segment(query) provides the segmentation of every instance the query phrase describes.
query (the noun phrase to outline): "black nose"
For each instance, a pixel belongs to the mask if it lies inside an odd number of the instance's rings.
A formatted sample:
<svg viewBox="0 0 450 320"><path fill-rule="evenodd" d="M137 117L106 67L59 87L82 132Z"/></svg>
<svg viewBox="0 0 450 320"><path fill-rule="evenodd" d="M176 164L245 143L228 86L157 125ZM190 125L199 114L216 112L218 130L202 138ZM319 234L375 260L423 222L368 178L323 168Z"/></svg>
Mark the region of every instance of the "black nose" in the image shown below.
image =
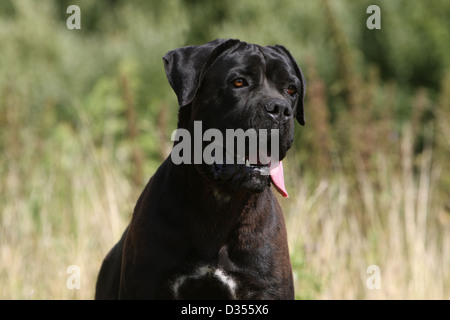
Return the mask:
<svg viewBox="0 0 450 320"><path fill-rule="evenodd" d="M292 111L290 105L282 100L274 99L275 100L271 100L264 105L264 107L267 113L272 117L278 120L279 121L286 120L290 117L292 116Z"/></svg>

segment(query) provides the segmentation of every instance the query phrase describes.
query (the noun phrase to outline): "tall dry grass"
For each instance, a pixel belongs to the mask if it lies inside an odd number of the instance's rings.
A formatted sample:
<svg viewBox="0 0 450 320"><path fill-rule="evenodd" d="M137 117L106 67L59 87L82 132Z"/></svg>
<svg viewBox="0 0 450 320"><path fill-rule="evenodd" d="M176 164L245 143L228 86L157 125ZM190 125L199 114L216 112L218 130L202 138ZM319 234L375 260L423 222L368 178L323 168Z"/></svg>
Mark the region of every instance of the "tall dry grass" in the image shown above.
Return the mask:
<svg viewBox="0 0 450 320"><path fill-rule="evenodd" d="M401 139L401 167L394 167L389 156L384 154L376 154L376 176L371 178L367 172L358 168L357 185L351 186L351 179L341 173L334 179L325 179L312 183L299 180L293 183L296 192L291 192L293 200L286 209L289 239L297 279L296 290L299 298L350 299L448 299L450 295L450 220L443 221L442 203L436 202L439 176L442 168L433 162L433 152L430 146L421 157L419 170L415 172L412 165L413 160L411 128L407 126L403 131ZM372 289L367 283L372 274L367 268L373 264L380 268L380 289Z"/></svg>
<svg viewBox="0 0 450 320"><path fill-rule="evenodd" d="M132 210L133 202L130 181L118 164L113 162L105 150L94 148L88 131L84 130L75 135L69 127L61 124L57 129L64 138L60 141L48 141L38 146L33 145L30 133L22 132L23 137L20 144L33 150L21 154L20 158L3 161L0 188L0 279L0 299L88 299L92 298L97 273L102 257L120 236ZM70 290L66 283L71 274L66 271L70 265L79 266L81 273L81 288Z"/></svg>
<svg viewBox="0 0 450 320"><path fill-rule="evenodd" d="M291 196L290 200L280 199L287 218L289 241L296 282L297 298L358 299L450 298L450 222L439 194L439 180L442 175L441 163L435 161L432 144L427 144L420 157L415 156L413 150L413 133L411 125L405 125L398 140L399 162L393 161L391 154L375 153L375 174L365 169L361 158L355 154L356 179L339 170L318 180L308 174L308 168L299 169L294 157L288 158L285 171L290 173L287 181ZM2 159L0 202L2 209L0 225L0 297L4 299L92 299L97 274L102 258L119 238L130 217L137 195L133 192L132 179L124 173L120 163L104 148L94 146L87 122L76 131L63 124L57 125L59 139L51 139L35 146L32 131L24 130L14 134L14 113L8 114L9 131L17 139L11 147L11 154ZM81 288L70 290L65 283L70 276L66 271L69 265L78 265L81 271ZM369 276L366 269L372 264L380 267L381 289L369 289L366 284ZM429 129L427 133L431 140L435 136L434 129Z"/></svg>

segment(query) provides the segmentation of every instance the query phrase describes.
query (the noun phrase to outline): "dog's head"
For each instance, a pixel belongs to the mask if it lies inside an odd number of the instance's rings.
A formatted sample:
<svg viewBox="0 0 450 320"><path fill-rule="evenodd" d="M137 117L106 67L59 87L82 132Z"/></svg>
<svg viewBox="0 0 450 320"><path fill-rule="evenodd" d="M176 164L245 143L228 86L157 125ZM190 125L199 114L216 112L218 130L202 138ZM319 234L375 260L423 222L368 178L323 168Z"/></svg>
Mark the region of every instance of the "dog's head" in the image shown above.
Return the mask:
<svg viewBox="0 0 450 320"><path fill-rule="evenodd" d="M219 39L200 46L188 46L168 52L163 58L167 77L177 96L180 107L178 126L193 134L196 130L194 124L201 124L201 135L211 128L222 134L223 142L217 143L220 137L213 134L216 148L210 148L217 161L210 163L198 163L193 160L201 174L219 184L224 184L236 189L245 189L258 192L269 186L271 180L282 196L287 196L284 184L281 161L292 144L294 133L294 117L301 125L305 125L303 102L305 94L305 82L302 72L288 50L278 45L264 47L235 40L225 40ZM230 141L225 142L231 130L245 135L245 148L240 151L236 142L232 150L224 148ZM194 154L196 150L205 151L209 142L202 138L202 147L191 147ZM265 149L266 154L259 152L260 149ZM253 157L254 150L258 151L257 155ZM218 151L222 151L218 159Z"/></svg>

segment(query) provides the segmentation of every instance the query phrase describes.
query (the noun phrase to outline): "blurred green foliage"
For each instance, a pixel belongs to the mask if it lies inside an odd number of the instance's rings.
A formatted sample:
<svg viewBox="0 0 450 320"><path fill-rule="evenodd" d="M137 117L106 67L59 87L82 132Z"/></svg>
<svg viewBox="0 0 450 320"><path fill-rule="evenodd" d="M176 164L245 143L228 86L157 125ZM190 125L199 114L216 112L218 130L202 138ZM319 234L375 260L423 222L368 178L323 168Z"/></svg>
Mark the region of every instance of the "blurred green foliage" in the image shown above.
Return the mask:
<svg viewBox="0 0 450 320"><path fill-rule="evenodd" d="M72 168L75 152L89 158L89 150L80 150L75 140L90 140L94 147L114 159L140 190L170 149L170 133L176 128L177 114L176 98L165 78L162 57L167 51L186 45L203 43L218 38L235 38L263 45L281 44L288 48L303 70L308 84L305 106L307 127L297 127L295 145L290 156L291 167L302 167L301 175L311 177L315 181L338 172L357 179L356 171L362 168L370 174L374 158L380 152L389 155L394 168L399 161L400 137L404 124L413 127L416 166L424 149L433 147L433 161L439 164L440 175L438 189L433 195L440 199L444 211L449 215L450 181L449 168L450 142L448 126L450 118L450 2L446 0L416 1L401 0L325 1L290 0L270 1L230 1L170 0L133 1L117 0L99 1L79 0L11 1L0 1L0 177L5 177L12 168L25 177L40 160L44 177L57 166ZM369 30L366 26L366 7L376 3L381 9L381 30ZM66 8L73 3L81 8L81 30L69 30L66 26ZM321 288L312 275L299 275L308 280L314 293ZM304 262L299 255L293 262L299 268L303 268ZM70 188L70 177L61 177L62 184ZM0 185L0 192L10 188L7 181ZM39 212L39 200L33 201L34 211Z"/></svg>
<svg viewBox="0 0 450 320"><path fill-rule="evenodd" d="M176 108L173 97L164 75L160 57L167 51L187 44L200 44L216 38L239 38L246 41L263 44L281 43L291 50L308 77L309 59L313 60L319 76L330 89L327 105L333 116L343 107L336 96L345 91L342 77L344 73L357 73L365 81L371 68L376 68L381 81L395 81L399 87L399 95L407 96L420 87L429 88L431 96L436 97L443 78L450 68L449 31L450 2L446 1L375 1L381 8L382 30L368 30L364 24L368 16L365 11L372 1L280 1L263 3L259 1L221 1L207 2L195 0L143 1L59 1L46 0L40 3L29 1L2 1L0 5L2 51L1 56L2 87L29 89L31 113L40 113L45 104L54 103L57 120L76 121L75 103L86 108L86 112L97 114L102 107L107 113L117 109L106 103L88 104L84 102L98 87L98 82L112 83L124 73L133 84L133 94L140 119L150 120L156 116L161 103L167 101L171 108ZM68 30L64 24L68 16L66 9L71 3L80 6L82 14L82 30ZM399 106L400 118L408 118L411 108ZM349 55L348 65L341 64L344 55ZM113 85L117 100L121 100L121 93ZM169 112L172 119L176 112Z"/></svg>

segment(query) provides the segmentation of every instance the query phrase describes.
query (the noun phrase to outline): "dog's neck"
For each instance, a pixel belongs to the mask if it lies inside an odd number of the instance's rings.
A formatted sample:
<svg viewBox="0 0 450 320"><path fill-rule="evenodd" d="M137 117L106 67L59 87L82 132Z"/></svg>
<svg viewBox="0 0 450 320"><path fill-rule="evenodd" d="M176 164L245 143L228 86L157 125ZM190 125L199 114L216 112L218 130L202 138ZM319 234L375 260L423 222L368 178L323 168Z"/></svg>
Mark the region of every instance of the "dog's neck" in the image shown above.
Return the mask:
<svg viewBox="0 0 450 320"><path fill-rule="evenodd" d="M170 168L173 172L172 177L176 179L177 183L181 188L186 187L183 191L186 201L194 203L196 208L202 205L206 211L210 211L219 212L223 210L229 211L232 208L238 206L240 212L243 206L254 204L258 199L261 193L256 193L244 190L235 190L222 184L221 185L211 180L199 172L195 165L185 165L187 164L176 165L172 163Z"/></svg>
<svg viewBox="0 0 450 320"><path fill-rule="evenodd" d="M272 190L267 189L259 193L254 193L246 191L238 191L225 188L221 188L215 187L213 182L209 181L198 172L194 165L171 165L172 179L177 179L177 184L183 197L180 202L182 203L183 213L182 212L185 227L191 229L191 234L200 239L203 243L202 247L206 247L204 242L209 240L211 251L216 250L230 235L234 229L240 225L255 225L251 222L256 219L260 219L258 212L257 207L261 207L261 203L264 198L263 194Z"/></svg>

